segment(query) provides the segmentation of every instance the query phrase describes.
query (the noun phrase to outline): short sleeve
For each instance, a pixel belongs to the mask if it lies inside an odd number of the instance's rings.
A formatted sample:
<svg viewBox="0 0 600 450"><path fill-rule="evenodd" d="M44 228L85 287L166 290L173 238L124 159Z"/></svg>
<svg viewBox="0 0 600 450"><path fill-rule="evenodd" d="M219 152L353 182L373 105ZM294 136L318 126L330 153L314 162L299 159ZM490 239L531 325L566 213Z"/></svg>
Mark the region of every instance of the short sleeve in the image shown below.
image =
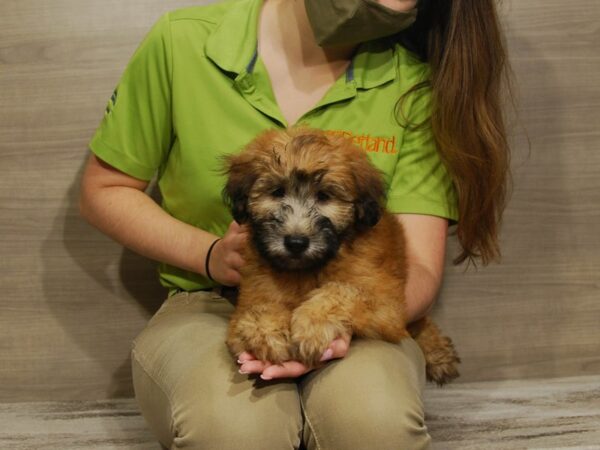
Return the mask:
<svg viewBox="0 0 600 450"><path fill-rule="evenodd" d="M172 141L171 86L171 58L172 52L170 34L169 18L167 13L154 26L134 54L109 102L103 119L90 144L90 148L97 157L133 177L144 180L150 180L167 157Z"/></svg>
<svg viewBox="0 0 600 450"><path fill-rule="evenodd" d="M406 124L397 162L389 187L387 206L392 213L410 213L440 216L448 219L453 223L458 222L458 203L456 190L453 182L439 155L429 122L431 103L431 96L430 91L423 88L412 94L413 98L406 119Z"/></svg>

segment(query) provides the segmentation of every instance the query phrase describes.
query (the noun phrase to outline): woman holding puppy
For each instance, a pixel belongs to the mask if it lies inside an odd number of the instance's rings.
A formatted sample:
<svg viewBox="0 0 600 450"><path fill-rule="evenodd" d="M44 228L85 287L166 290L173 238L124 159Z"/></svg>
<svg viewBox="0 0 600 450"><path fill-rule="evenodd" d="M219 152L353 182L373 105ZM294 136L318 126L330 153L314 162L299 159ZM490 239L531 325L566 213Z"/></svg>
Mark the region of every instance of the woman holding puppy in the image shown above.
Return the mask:
<svg viewBox="0 0 600 450"><path fill-rule="evenodd" d="M448 225L455 224L462 250L454 262L479 259L485 264L499 256L497 232L504 206L508 168L508 150L500 103L505 56L493 0L231 0L163 15L136 52L111 99L102 124L90 144L91 154L82 182L81 211L86 219L122 244L161 263L160 280L170 291L169 297L134 343L132 362L136 396L146 420L164 447L199 449L277 449L305 447L311 449L418 449L430 446L420 394L425 381L423 356L412 338L397 344L340 337L323 354L323 367L313 372L294 360L275 366L244 351L235 362L223 342L233 307L223 296L239 283L246 231L233 221L222 198L221 156L238 151L261 131L301 124L346 135L363 147L389 184L387 206L404 226L408 248L407 315L413 321L430 311L442 279ZM156 173L163 198L162 208L143 192Z"/></svg>

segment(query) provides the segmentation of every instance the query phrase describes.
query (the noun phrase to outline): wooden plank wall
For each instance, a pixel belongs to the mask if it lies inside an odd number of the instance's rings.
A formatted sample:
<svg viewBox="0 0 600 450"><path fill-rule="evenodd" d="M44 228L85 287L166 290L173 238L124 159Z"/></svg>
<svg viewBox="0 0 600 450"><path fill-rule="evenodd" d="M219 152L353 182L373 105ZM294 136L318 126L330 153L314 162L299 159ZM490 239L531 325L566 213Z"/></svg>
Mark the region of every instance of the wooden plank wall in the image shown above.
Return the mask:
<svg viewBox="0 0 600 450"><path fill-rule="evenodd" d="M132 395L128 354L130 342L158 306L165 294L156 282L154 264L124 250L85 224L77 215L77 190L89 139L101 119L107 101L128 59L148 29L162 12L203 1L183 0L77 1L2 0L0 10L0 272L0 401L90 399ZM519 110L520 127L514 130L515 191L506 218L502 236L504 263L466 273L450 264L435 314L445 330L454 337L463 358L463 381L600 373L600 219L600 109L599 74L600 3L595 0L575 0L567 7L557 0L504 1L503 10L520 97ZM456 253L450 241L449 256Z"/></svg>
<svg viewBox="0 0 600 450"><path fill-rule="evenodd" d="M600 2L593 0L574 0L566 9L564 3L555 0L504 1L503 13L519 98L517 123L513 129L514 154L513 158L514 192L506 215L501 239L504 256L502 264L462 274L463 268L449 267L436 315L456 339L464 360L463 371L466 379L486 380L512 378L548 377L600 373L600 199L600 63L599 38Z"/></svg>

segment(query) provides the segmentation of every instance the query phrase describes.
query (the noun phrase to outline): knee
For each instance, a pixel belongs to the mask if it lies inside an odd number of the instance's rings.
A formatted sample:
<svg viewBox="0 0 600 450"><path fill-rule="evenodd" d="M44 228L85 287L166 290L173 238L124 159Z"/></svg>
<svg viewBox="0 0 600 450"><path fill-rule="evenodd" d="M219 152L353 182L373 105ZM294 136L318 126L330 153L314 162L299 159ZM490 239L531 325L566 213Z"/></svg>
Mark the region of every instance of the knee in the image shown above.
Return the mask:
<svg viewBox="0 0 600 450"><path fill-rule="evenodd" d="M426 449L430 444L430 438L424 420L424 413L420 402L405 401L401 399L383 398L375 394L356 400L353 405L346 404L341 407L336 407L336 402L332 402L331 409L310 413L310 430L320 447L331 449L370 449L375 448L379 450L394 449Z"/></svg>
<svg viewBox="0 0 600 450"><path fill-rule="evenodd" d="M430 440L424 421L424 410L421 396L422 374L419 367L422 362L409 346L401 346L375 341L357 341L349 357L334 363L317 373L304 384L302 395L307 420L317 442L322 441L318 447L336 449L421 449L428 448Z"/></svg>
<svg viewBox="0 0 600 450"><path fill-rule="evenodd" d="M280 411L273 411L273 416L261 417L251 414L240 415L233 411L223 411L213 407L209 412L204 408L192 408L185 411L180 411L179 418L175 424L173 444L172 448L177 449L202 450L237 450L245 448L256 449L290 449L299 448L301 423L292 416L283 417L279 415Z"/></svg>

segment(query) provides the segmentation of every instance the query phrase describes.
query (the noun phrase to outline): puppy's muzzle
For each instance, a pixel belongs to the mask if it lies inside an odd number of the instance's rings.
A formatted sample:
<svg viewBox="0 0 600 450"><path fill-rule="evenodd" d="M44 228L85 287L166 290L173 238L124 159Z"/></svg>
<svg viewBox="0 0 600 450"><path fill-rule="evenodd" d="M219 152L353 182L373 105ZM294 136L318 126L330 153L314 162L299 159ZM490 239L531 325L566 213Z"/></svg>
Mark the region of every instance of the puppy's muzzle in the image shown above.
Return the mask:
<svg viewBox="0 0 600 450"><path fill-rule="evenodd" d="M286 235L284 238L284 243L285 247L292 255L297 257L302 255L309 246L311 240L307 237L302 235Z"/></svg>

